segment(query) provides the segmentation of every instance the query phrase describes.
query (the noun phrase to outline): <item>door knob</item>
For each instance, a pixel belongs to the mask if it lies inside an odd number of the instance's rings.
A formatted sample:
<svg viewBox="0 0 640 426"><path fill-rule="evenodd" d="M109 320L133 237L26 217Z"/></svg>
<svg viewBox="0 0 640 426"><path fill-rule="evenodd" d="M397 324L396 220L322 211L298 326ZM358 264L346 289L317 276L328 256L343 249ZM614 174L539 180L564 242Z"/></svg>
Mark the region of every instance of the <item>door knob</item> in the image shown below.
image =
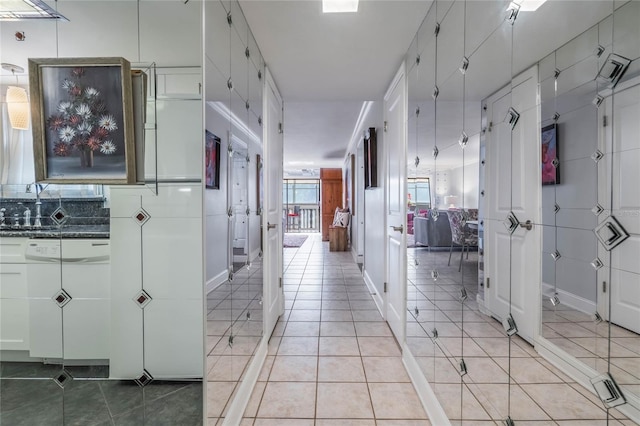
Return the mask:
<svg viewBox="0 0 640 426"><path fill-rule="evenodd" d="M393 230L401 233L402 234L404 229L403 225L399 225L401 226L389 226L394 229Z"/></svg>
<svg viewBox="0 0 640 426"><path fill-rule="evenodd" d="M526 222L520 222L519 225L520 227L525 228L528 230L531 230L533 226L533 224L531 220L527 220Z"/></svg>
<svg viewBox="0 0 640 426"><path fill-rule="evenodd" d="M267 228L268 230L275 229L277 225L276 224L272 224L268 223L267 226Z"/></svg>

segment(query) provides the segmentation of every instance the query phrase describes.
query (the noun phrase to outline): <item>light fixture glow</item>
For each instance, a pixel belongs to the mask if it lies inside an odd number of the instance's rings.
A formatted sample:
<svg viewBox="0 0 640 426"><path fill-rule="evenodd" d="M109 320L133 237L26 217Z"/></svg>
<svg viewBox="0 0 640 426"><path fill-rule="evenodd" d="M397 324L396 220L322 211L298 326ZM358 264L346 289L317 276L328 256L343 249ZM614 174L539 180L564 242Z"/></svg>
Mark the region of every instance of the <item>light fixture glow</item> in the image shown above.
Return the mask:
<svg viewBox="0 0 640 426"><path fill-rule="evenodd" d="M314 161L289 161L288 164L291 165L313 165L314 163Z"/></svg>
<svg viewBox="0 0 640 426"><path fill-rule="evenodd" d="M520 11L526 12L535 11L547 1L545 0L523 0L520 6Z"/></svg>
<svg viewBox="0 0 640 426"><path fill-rule="evenodd" d="M9 86L7 90L6 97L7 107L10 123L13 129L24 130L28 130L29 126L29 104L26 90L24 88L13 86Z"/></svg>
<svg viewBox="0 0 640 426"><path fill-rule="evenodd" d="M358 12L358 0L322 0L323 9L323 13L337 13Z"/></svg>
<svg viewBox="0 0 640 426"><path fill-rule="evenodd" d="M444 199L445 204L447 204L449 209L453 209L455 208L458 201L458 197L454 195L447 195L449 196L445 196Z"/></svg>
<svg viewBox="0 0 640 426"><path fill-rule="evenodd" d="M16 86L8 86L6 94L7 111L9 116L11 127L18 130L28 130L29 126L29 103L26 89ZM16 77L16 84L18 84L18 78L15 73L24 73L24 69L17 65L9 63L1 63L0 67L5 70L10 71Z"/></svg>

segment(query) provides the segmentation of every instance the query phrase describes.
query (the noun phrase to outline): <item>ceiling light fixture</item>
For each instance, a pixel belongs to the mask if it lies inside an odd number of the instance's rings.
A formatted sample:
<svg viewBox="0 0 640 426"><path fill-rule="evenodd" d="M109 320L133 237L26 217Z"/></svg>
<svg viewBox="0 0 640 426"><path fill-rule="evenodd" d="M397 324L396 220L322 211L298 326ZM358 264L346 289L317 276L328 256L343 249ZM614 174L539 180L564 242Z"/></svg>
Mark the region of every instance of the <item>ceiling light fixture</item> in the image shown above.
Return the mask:
<svg viewBox="0 0 640 426"><path fill-rule="evenodd" d="M314 163L314 161L288 161L288 164L291 165L313 165Z"/></svg>
<svg viewBox="0 0 640 426"><path fill-rule="evenodd" d="M44 19L56 19L68 21L68 19L49 6L42 0L2 0L0 3L0 21L14 21L21 20Z"/></svg>
<svg viewBox="0 0 640 426"><path fill-rule="evenodd" d="M527 12L535 11L547 1L545 0L523 0L520 5L520 11Z"/></svg>
<svg viewBox="0 0 640 426"><path fill-rule="evenodd" d="M323 13L339 13L358 12L358 0L322 0L323 9Z"/></svg>
<svg viewBox="0 0 640 426"><path fill-rule="evenodd" d="M7 111L9 116L9 120L12 128L18 130L28 130L29 126L29 105L27 92L24 88L16 86L8 86L6 94ZM24 72L23 68L17 65L6 63L2 63L1 66L3 70L11 71L16 78L16 85L18 82L18 77L14 74Z"/></svg>

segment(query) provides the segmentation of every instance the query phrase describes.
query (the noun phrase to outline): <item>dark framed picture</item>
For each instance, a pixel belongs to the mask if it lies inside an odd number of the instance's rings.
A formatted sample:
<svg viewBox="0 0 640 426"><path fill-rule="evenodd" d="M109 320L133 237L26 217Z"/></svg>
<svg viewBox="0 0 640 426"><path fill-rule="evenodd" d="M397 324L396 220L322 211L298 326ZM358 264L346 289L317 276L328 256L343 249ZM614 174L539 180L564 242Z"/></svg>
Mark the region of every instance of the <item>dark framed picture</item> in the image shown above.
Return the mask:
<svg viewBox="0 0 640 426"><path fill-rule="evenodd" d="M29 75L35 167L36 181L59 183L127 184L136 183L136 152L135 145L131 70L129 62L123 58L71 58L33 59L29 60Z"/></svg>
<svg viewBox="0 0 640 426"><path fill-rule="evenodd" d="M558 151L557 128L556 123L542 128L541 136L542 162L542 185L554 185L560 183L559 162Z"/></svg>
<svg viewBox="0 0 640 426"><path fill-rule="evenodd" d="M343 208L348 209L353 217L355 213L355 154L350 154L345 161L344 167L343 180L344 188L343 192L344 196Z"/></svg>
<svg viewBox="0 0 640 426"><path fill-rule="evenodd" d="M365 133L364 144L364 175L365 189L377 187L378 186L377 177L377 141L375 128L371 128Z"/></svg>
<svg viewBox="0 0 640 426"><path fill-rule="evenodd" d="M207 189L220 189L220 159L221 139L207 130L206 132L205 149L205 185Z"/></svg>

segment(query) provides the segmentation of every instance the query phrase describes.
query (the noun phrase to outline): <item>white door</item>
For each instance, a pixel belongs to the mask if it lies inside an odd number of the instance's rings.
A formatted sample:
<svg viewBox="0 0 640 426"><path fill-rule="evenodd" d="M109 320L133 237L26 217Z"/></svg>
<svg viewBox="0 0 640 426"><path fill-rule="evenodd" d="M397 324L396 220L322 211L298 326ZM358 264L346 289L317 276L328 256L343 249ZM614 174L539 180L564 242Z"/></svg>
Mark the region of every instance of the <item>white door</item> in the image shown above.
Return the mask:
<svg viewBox="0 0 640 426"><path fill-rule="evenodd" d="M385 313L386 319L399 343L403 343L405 334L406 298L406 198L407 191L406 182L406 115L407 103L405 71L403 65L396 75L384 99L384 118L385 124L383 141L385 145L386 159L386 243L386 261L387 265L386 278L387 287Z"/></svg>
<svg viewBox="0 0 640 426"><path fill-rule="evenodd" d="M284 295L281 281L282 273L282 243L283 239L282 214L283 134L281 130L283 118L282 100L268 69L266 69L266 84L264 100L264 161L263 168L265 189L263 221L264 261L264 294L266 305L264 310L265 320L265 334L270 337L279 316L284 313Z"/></svg>
<svg viewBox="0 0 640 426"><path fill-rule="evenodd" d="M600 222L603 224L613 218L629 237L608 250L600 243L598 250L598 257L603 260L606 267L599 270L599 282L610 282L609 291L606 286L599 286L598 309L606 317L610 305L610 321L640 334L640 262L640 214L640 192L637 187L640 180L640 107L640 85L636 79L628 89L617 87L614 97L608 96L600 109L610 124L602 127L601 149L606 155L599 163L600 183L598 201L603 206L611 206L610 216L603 213ZM600 233L606 239L610 237L605 224ZM603 123L603 116L599 123Z"/></svg>
<svg viewBox="0 0 640 426"><path fill-rule="evenodd" d="M487 120L489 124L486 147L486 212L484 221L485 231L485 246L487 265L485 296L485 305L494 317L502 321L510 315L514 320L520 336L533 343L537 330L540 302L540 213L540 142L537 67L533 67L512 80L512 85L498 92L487 100ZM509 120L519 114L514 128ZM532 224L531 229L522 226L528 221ZM508 227L510 220L515 222L513 227Z"/></svg>

